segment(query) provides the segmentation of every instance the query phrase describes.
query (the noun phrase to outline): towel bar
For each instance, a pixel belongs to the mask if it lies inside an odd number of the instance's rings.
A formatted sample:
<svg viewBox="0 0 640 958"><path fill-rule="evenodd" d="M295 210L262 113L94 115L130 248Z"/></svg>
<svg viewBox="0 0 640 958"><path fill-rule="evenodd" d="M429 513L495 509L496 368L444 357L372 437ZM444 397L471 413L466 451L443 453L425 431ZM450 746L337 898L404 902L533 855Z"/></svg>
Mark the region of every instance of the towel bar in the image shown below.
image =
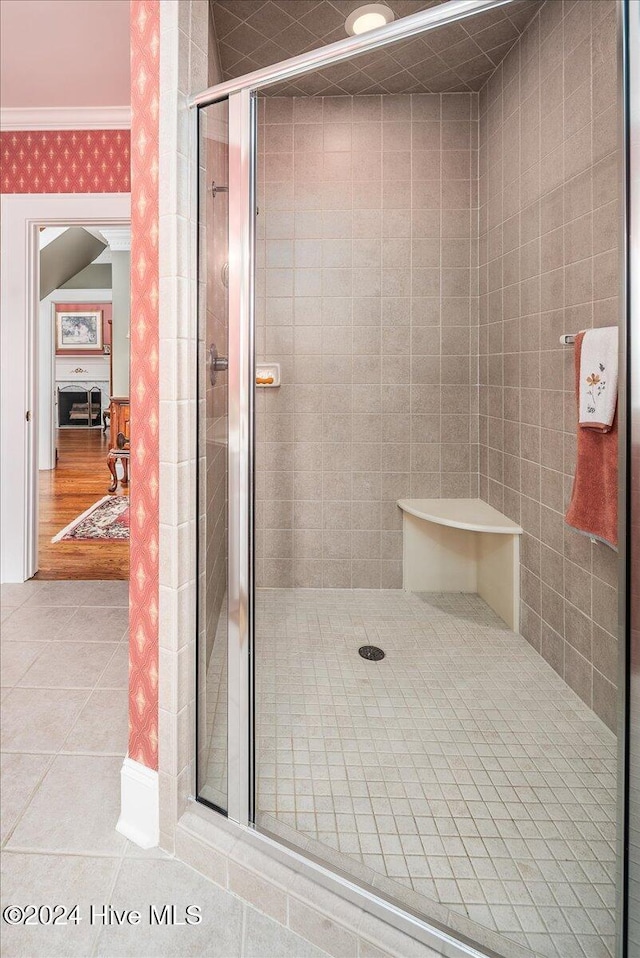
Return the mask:
<svg viewBox="0 0 640 958"><path fill-rule="evenodd" d="M575 334L564 334L560 336L559 340L562 345L571 345L575 343Z"/></svg>

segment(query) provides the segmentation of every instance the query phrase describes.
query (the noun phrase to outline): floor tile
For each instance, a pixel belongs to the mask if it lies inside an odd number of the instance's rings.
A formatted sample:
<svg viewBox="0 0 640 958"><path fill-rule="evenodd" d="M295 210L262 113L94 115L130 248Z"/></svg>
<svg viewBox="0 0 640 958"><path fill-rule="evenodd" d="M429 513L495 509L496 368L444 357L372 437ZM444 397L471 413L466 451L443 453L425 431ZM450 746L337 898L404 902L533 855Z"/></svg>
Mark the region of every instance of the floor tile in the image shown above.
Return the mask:
<svg viewBox="0 0 640 958"><path fill-rule="evenodd" d="M97 606L105 607L109 606L122 608L129 611L129 580L111 581L101 581L97 583L93 583L93 587L82 604L86 607Z"/></svg>
<svg viewBox="0 0 640 958"><path fill-rule="evenodd" d="M32 606L26 605L19 607L2 625L2 641L49 641L59 637L64 638L66 629L69 622L75 613L75 609Z"/></svg>
<svg viewBox="0 0 640 958"><path fill-rule="evenodd" d="M0 604L3 607L19 607L32 598L42 589L44 583L38 580L30 580L23 583L3 583L0 587Z"/></svg>
<svg viewBox="0 0 640 958"><path fill-rule="evenodd" d="M59 635L58 638L70 639L91 642L117 642L124 641L128 636L128 610L117 608L88 608L78 608L67 626L67 631L63 636Z"/></svg>
<svg viewBox="0 0 640 958"><path fill-rule="evenodd" d="M114 643L98 642L74 642L60 641L49 643L32 665L19 681L20 687L57 688L94 688L97 682L118 646Z"/></svg>
<svg viewBox="0 0 640 958"><path fill-rule="evenodd" d="M16 687L9 691L2 703L2 720L0 732L2 749L8 751L43 752L57 752L71 729L88 697L88 692L84 690L33 689Z"/></svg>
<svg viewBox="0 0 640 958"><path fill-rule="evenodd" d="M0 651L0 681L3 686L10 687L16 684L46 647L46 643L38 642L3 641Z"/></svg>
<svg viewBox="0 0 640 958"><path fill-rule="evenodd" d="M534 935L541 954L565 958L566 941L545 925L545 915L556 902L559 888L576 886L570 870L558 875L558 863L577 872L584 886L568 932L578 950L580 935L593 934L595 922L606 955L612 947L612 902L604 906L598 889L613 889L616 798L616 738L521 636L513 634L475 594L423 595L381 590L259 590L256 599L256 646L258 823L294 843L304 843L309 850L435 919L447 915L474 938L469 918L515 942ZM213 792L226 784L224 718L209 710L207 786ZM215 641L207 675L207 701L225 707L226 659ZM378 645L386 654L380 662L362 660L357 653L361 645ZM596 877L584 877L593 861L602 868Z"/></svg>
<svg viewBox="0 0 640 958"><path fill-rule="evenodd" d="M445 915L477 921L509 938L547 958L606 958L611 953L615 827L615 739L524 640L505 629L481 601L472 596L414 596L399 592L332 590L267 590L258 592L257 651L259 809L266 824L361 878L376 869L380 887L419 910L427 895ZM112 904L148 912L149 904L201 905L205 921L199 926L88 928L87 922L65 928L5 929L2 955L119 955L316 956L324 953L158 850L140 851L115 832L119 803L121 757L126 747L128 649L120 639L127 631L126 583L43 583L33 590L7 592L17 604L5 623L11 635L3 665L20 686L3 691L3 781L6 894L45 901L64 895L106 904L117 874ZM226 787L224 723L210 713L208 725L211 786ZM222 709L226 700L226 659L214 645L208 677L208 697ZM356 654L362 644L380 645L387 655L380 663L366 662ZM87 684L82 690L49 688L55 682Z"/></svg>
<svg viewBox="0 0 640 958"><path fill-rule="evenodd" d="M124 690L110 690L96 690L91 694L76 723L62 747L63 752L106 754L124 757L127 751L128 725L128 692Z"/></svg>
<svg viewBox="0 0 640 958"><path fill-rule="evenodd" d="M0 605L0 623L4 623L15 611L15 607L8 605Z"/></svg>
<svg viewBox="0 0 640 958"><path fill-rule="evenodd" d="M328 954L283 926L252 908L246 907L245 932L242 953L243 958L266 958L266 956L278 956L278 958L323 958Z"/></svg>
<svg viewBox="0 0 640 958"><path fill-rule="evenodd" d="M9 926L3 922L2 937L2 958L62 958L91 955L99 930L89 922L89 906L108 902L109 894L119 863L117 858L96 858L64 855L14 854L5 850L2 857L2 906L17 904L23 907L28 904L41 905L45 904L71 906L78 904L78 914L83 920L76 924L48 926Z"/></svg>
<svg viewBox="0 0 640 958"><path fill-rule="evenodd" d="M99 606L128 608L128 581L81 580L71 581L44 581L41 587L28 600L29 606Z"/></svg>
<svg viewBox="0 0 640 958"><path fill-rule="evenodd" d="M128 691L129 663L129 652L127 643L120 643L114 652L113 656L107 665L97 684L97 688L124 690Z"/></svg>
<svg viewBox="0 0 640 958"><path fill-rule="evenodd" d="M185 865L175 860L150 862L124 858L111 899L115 908L136 908L147 919L143 925L103 929L100 934L96 954L102 958L115 958L134 955L190 957L228 958L241 954L242 914L242 903ZM169 927L149 925L149 907L153 906L174 905L178 916L184 920L184 911L187 905L200 906L202 919L199 924Z"/></svg>
<svg viewBox="0 0 640 958"><path fill-rule="evenodd" d="M143 849L132 842L128 841L125 850L125 857L146 860L171 860L171 857L165 851L158 847L147 849Z"/></svg>
<svg viewBox="0 0 640 958"><path fill-rule="evenodd" d="M62 851L80 854L122 854L126 840L115 829L120 809L120 771L123 760L113 757L99 757L79 755L58 755L55 760L8 842L8 847L18 850L26 850L58 852Z"/></svg>
<svg viewBox="0 0 640 958"><path fill-rule="evenodd" d="M50 754L1 753L0 758L1 833L0 841L4 842L9 832L16 823L20 814L28 804L36 787L53 759Z"/></svg>

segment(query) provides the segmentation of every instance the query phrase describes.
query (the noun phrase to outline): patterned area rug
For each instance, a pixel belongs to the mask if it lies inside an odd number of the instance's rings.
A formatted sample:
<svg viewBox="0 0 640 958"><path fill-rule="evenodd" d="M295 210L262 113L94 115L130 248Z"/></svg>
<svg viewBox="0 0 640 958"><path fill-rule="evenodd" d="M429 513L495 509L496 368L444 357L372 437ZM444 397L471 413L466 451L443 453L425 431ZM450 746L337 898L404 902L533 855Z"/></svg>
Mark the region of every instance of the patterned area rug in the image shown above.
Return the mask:
<svg viewBox="0 0 640 958"><path fill-rule="evenodd" d="M121 540L129 540L129 496L123 496L107 495L76 518L57 534L51 541L116 539Z"/></svg>

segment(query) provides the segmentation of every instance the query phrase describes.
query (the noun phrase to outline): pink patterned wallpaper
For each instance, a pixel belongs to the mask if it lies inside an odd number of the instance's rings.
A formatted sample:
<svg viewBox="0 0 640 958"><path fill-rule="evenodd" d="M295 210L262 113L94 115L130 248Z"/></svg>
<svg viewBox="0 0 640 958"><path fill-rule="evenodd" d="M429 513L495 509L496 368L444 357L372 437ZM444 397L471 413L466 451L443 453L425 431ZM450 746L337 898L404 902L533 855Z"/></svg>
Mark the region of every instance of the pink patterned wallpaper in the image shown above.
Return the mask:
<svg viewBox="0 0 640 958"><path fill-rule="evenodd" d="M25 193L75 193L130 192L130 134L128 130L57 130L51 131L0 131L0 177L1 191L6 194Z"/></svg>
<svg viewBox="0 0 640 958"><path fill-rule="evenodd" d="M158 0L131 0L131 99L132 117L131 140L131 388L131 448L130 637L129 721L129 757L153 769L158 768L158 632L159 420L158 237L159 73L159 44L160 8Z"/></svg>

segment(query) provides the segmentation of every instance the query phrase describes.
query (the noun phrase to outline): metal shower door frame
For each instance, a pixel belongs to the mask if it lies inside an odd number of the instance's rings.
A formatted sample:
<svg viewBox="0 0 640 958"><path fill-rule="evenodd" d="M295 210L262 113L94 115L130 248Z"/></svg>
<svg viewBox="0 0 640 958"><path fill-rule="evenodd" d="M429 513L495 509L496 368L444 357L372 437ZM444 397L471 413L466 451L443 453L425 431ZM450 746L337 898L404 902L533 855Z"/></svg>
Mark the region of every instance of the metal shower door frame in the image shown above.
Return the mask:
<svg viewBox="0 0 640 958"><path fill-rule="evenodd" d="M239 824L250 825L253 815L253 703L252 699L253 577L254 386L255 381L254 312L256 177L256 98L246 87L229 96L229 322L228 360L228 689L228 816Z"/></svg>

